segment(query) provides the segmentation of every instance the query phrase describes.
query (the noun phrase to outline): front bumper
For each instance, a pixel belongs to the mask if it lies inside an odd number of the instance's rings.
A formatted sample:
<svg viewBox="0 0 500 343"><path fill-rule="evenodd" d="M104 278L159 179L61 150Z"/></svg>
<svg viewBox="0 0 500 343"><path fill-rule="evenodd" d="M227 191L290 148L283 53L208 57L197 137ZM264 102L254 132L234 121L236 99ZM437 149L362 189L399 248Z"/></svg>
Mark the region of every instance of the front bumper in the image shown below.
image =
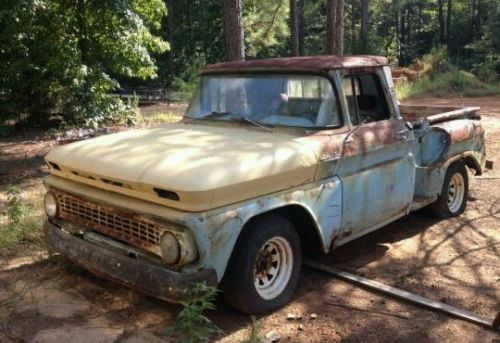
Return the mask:
<svg viewBox="0 0 500 343"><path fill-rule="evenodd" d="M141 258L134 258L113 251L84 240L67 232L47 221L44 226L48 243L51 249L67 257L72 261L98 276L115 281L157 298L171 302L177 302L182 301L187 287L193 284L203 282L210 286L217 286L217 277L214 269L207 268L191 273L183 273L175 272Z"/></svg>

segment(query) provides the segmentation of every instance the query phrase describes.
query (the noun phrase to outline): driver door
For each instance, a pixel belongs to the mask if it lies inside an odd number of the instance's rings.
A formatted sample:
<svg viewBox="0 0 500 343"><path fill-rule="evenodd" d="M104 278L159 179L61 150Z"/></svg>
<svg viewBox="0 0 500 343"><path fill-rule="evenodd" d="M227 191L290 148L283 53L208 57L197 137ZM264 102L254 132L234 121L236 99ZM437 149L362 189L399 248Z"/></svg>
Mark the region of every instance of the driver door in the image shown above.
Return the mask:
<svg viewBox="0 0 500 343"><path fill-rule="evenodd" d="M406 127L402 119L397 117L397 113L385 95L382 87L390 87L382 83L385 79L375 72L345 76L343 85L352 125L351 133L345 141L343 157L337 171L343 185L342 218L342 229L341 238L349 240L375 229L405 214L412 200L414 185L414 160L411 150L412 134Z"/></svg>

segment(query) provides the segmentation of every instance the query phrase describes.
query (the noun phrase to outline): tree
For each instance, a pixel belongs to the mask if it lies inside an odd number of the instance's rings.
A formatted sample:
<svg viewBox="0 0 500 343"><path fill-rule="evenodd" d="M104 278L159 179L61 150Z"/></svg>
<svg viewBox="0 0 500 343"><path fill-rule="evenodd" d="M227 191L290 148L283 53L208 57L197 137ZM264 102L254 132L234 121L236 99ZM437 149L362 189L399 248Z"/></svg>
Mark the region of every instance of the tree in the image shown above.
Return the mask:
<svg viewBox="0 0 500 343"><path fill-rule="evenodd" d="M119 85L114 76L118 75L145 79L157 77L157 68L152 53L160 53L168 49L168 44L152 32L160 28L161 20L167 12L163 0L107 1L76 0L72 1L46 0L31 1L12 0L0 2L0 49L2 56L0 67L0 111L3 120L6 115L13 117L26 116L31 123L44 124L52 113L60 113L66 121L87 124L96 124L117 115L129 112L121 100L110 97L109 93Z"/></svg>
<svg viewBox="0 0 500 343"><path fill-rule="evenodd" d="M298 11L297 0L290 0L289 4L290 8L290 36L291 56L300 56L299 39L299 15Z"/></svg>
<svg viewBox="0 0 500 343"><path fill-rule="evenodd" d="M343 23L343 7L344 5L343 0L327 0L327 19L326 42L326 53L332 55L343 55L344 26Z"/></svg>
<svg viewBox="0 0 500 343"><path fill-rule="evenodd" d="M245 2L243 17L243 21L245 37L245 46L247 55L253 57L268 56L269 52L273 53L272 50L278 46L285 46L290 35L289 4L288 0L250 0ZM281 52L288 54L288 51Z"/></svg>
<svg viewBox="0 0 500 343"><path fill-rule="evenodd" d="M244 36L242 22L242 11L241 0L223 0L224 31L225 51L226 61L233 61L244 60L245 51L244 44Z"/></svg>
<svg viewBox="0 0 500 343"><path fill-rule="evenodd" d="M368 51L368 44L369 22L369 0L361 0L361 10L362 14L361 19L361 29L360 33L361 49L363 53L367 53Z"/></svg>
<svg viewBox="0 0 500 343"><path fill-rule="evenodd" d="M446 44L446 29L444 15L444 0L438 0L438 16L439 36L439 41L442 45Z"/></svg>

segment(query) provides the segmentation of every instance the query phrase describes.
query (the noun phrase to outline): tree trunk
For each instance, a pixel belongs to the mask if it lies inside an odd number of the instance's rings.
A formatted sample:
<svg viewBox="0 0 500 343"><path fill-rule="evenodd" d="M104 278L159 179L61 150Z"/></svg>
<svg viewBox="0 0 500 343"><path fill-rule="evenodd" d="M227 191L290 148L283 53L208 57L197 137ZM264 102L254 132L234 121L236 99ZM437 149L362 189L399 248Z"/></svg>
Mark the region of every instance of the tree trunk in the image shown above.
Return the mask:
<svg viewBox="0 0 500 343"><path fill-rule="evenodd" d="M407 7L406 12L405 35L406 33L405 42L409 45L411 42L411 38L412 34L411 27L411 8Z"/></svg>
<svg viewBox="0 0 500 343"><path fill-rule="evenodd" d="M446 28L446 44L449 44L450 39L450 35L451 29L450 31L451 26L452 10L453 4L453 0L448 0L447 3L447 9Z"/></svg>
<svg viewBox="0 0 500 343"><path fill-rule="evenodd" d="M167 10L167 33L168 41L170 45L170 49L168 52L168 66L169 72L172 76L173 70L173 31L174 23L173 12L174 14L173 5L173 0L166 0Z"/></svg>
<svg viewBox="0 0 500 343"><path fill-rule="evenodd" d="M473 41L475 37L476 29L475 13L476 9L476 2L477 1L473 0L471 2L471 11L470 9L471 17L471 34L470 41Z"/></svg>
<svg viewBox="0 0 500 343"><path fill-rule="evenodd" d="M235 61L244 60L244 36L242 24L242 11L241 0L223 0L224 30L225 53L226 61Z"/></svg>
<svg viewBox="0 0 500 343"><path fill-rule="evenodd" d="M361 30L360 34L361 38L362 52L367 54L368 50L368 43L369 21L369 0L361 0L362 13L361 22ZM354 14L353 12L353 16L354 18Z"/></svg>
<svg viewBox="0 0 500 343"><path fill-rule="evenodd" d="M298 31L299 55L302 56L304 55L304 38L306 28L305 25L304 11L305 5L306 0L297 0L298 2L298 23L299 27Z"/></svg>
<svg viewBox="0 0 500 343"><path fill-rule="evenodd" d="M350 27L351 35L350 33L351 39L351 49L350 54L354 54L358 53L359 48L357 45L356 19L357 21L356 14L355 3L353 0L351 3L351 29Z"/></svg>
<svg viewBox="0 0 500 343"><path fill-rule="evenodd" d="M300 56L299 41L299 20L298 11L297 0L290 0L290 19L289 17L290 23L290 35L291 56Z"/></svg>
<svg viewBox="0 0 500 343"><path fill-rule="evenodd" d="M476 25L475 24L476 30L477 39L479 39L481 38L483 33L482 22L482 13L483 11L482 2L481 0L477 0L477 5L476 3L477 8Z"/></svg>
<svg viewBox="0 0 500 343"><path fill-rule="evenodd" d="M343 19L343 7L344 3L343 0L328 0L327 7L327 21L326 44L326 53L330 55L343 55L343 38L344 34Z"/></svg>
<svg viewBox="0 0 500 343"><path fill-rule="evenodd" d="M401 36L400 15L400 9L397 9L396 14L396 37L397 43L398 61L398 65L402 67L403 61L403 57L402 40Z"/></svg>
<svg viewBox="0 0 500 343"><path fill-rule="evenodd" d="M439 36L440 44L442 44L442 45L446 44L445 28L444 13L444 5L443 0L438 0L438 18L439 32Z"/></svg>
<svg viewBox="0 0 500 343"><path fill-rule="evenodd" d="M85 4L84 0L76 0L76 16L78 31L77 40L81 55L82 64L90 65L90 45L88 39L86 23L86 11Z"/></svg>

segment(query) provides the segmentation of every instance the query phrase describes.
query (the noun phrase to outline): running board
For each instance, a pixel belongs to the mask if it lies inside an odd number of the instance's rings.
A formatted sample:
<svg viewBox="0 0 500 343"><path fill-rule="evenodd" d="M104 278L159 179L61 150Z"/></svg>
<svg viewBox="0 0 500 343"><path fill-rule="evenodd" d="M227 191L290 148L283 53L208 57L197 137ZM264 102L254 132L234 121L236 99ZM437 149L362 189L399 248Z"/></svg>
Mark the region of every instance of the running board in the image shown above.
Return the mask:
<svg viewBox="0 0 500 343"><path fill-rule="evenodd" d="M412 212L420 209L426 206L431 204L436 201L438 197L437 196L431 197L425 197L415 196L412 202L409 207L409 212Z"/></svg>

